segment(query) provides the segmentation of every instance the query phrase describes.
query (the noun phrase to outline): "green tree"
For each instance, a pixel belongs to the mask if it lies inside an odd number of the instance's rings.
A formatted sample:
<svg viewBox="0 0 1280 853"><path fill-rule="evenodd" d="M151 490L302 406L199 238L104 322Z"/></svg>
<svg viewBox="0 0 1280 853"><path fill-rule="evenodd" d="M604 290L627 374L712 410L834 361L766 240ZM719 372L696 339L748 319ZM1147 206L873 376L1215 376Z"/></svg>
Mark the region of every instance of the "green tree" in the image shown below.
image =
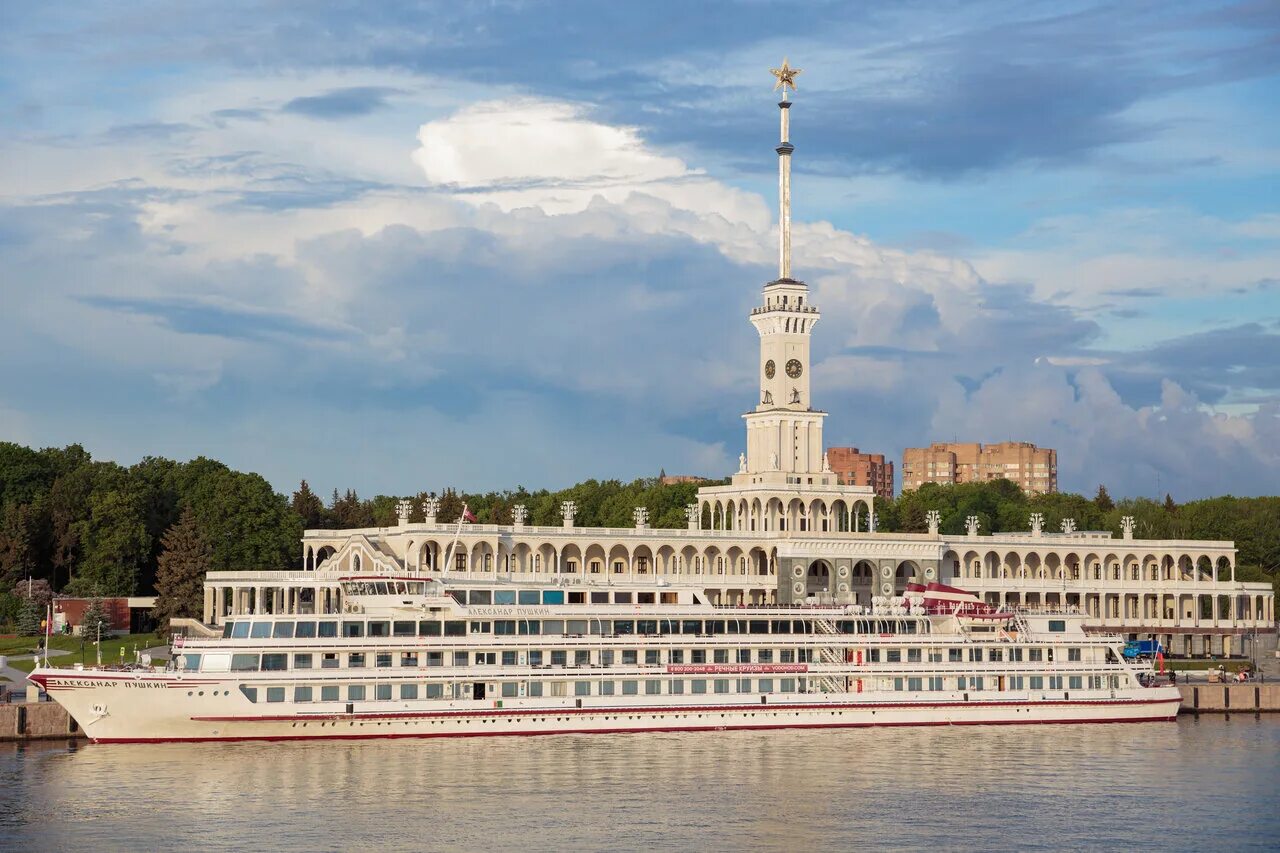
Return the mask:
<svg viewBox="0 0 1280 853"><path fill-rule="evenodd" d="M176 617L201 618L203 610L203 580L211 568L210 549L202 537L193 511L188 507L183 512L178 522L164 533L156 578L156 605L152 612L161 631L168 633L170 629L170 620Z"/></svg>
<svg viewBox="0 0 1280 853"><path fill-rule="evenodd" d="M320 498L312 492L305 478L300 483L299 489L292 494L291 509L302 521L304 529L320 529L325 518L325 508Z"/></svg>
<svg viewBox="0 0 1280 853"><path fill-rule="evenodd" d="M17 633L21 636L37 636L41 634L41 621L45 613L39 609L32 600L23 599L21 603L16 622Z"/></svg>
<svg viewBox="0 0 1280 853"><path fill-rule="evenodd" d="M0 586L8 586L23 578L31 576L37 572L37 553L30 506L10 502L4 506L0 521Z"/></svg>
<svg viewBox="0 0 1280 853"><path fill-rule="evenodd" d="M141 568L151 557L151 540L147 533L144 500L119 471L109 474L111 484L93 493L89 500L88 517L75 521L76 535L83 548L83 555L77 576L66 586L68 591L82 596L92 591L95 595L124 596L135 594Z"/></svg>
<svg viewBox="0 0 1280 853"><path fill-rule="evenodd" d="M81 635L96 641L97 636L108 637L111 632L111 621L102 598L95 597L89 603L81 619Z"/></svg>
<svg viewBox="0 0 1280 853"><path fill-rule="evenodd" d="M1104 485L1100 484L1098 487L1097 492L1093 500L1095 507L1103 514L1108 513L1115 509L1115 504Z"/></svg>

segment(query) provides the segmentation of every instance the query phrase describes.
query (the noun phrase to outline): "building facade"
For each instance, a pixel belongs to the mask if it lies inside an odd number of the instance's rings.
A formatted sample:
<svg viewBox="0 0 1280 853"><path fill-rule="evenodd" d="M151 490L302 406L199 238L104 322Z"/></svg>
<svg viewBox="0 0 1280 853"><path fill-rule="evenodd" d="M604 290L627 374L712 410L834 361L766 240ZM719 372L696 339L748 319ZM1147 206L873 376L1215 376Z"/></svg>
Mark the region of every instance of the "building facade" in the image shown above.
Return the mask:
<svg viewBox="0 0 1280 853"><path fill-rule="evenodd" d="M464 519L438 518L439 501L426 501L423 523L410 523L410 502L400 501L398 525L384 528L306 531L302 540L302 571L212 573L205 585L205 622L218 626L229 616L250 613L340 613L357 604L342 601L342 580L364 574L479 579L498 584L553 576L575 598L619 602L638 585L652 588L635 593L637 602L668 596L671 585L695 586L704 600L718 606L834 604L867 606L873 597L901 594L909 583L948 582L971 589L991 603L1038 608L1078 608L1089 615L1091 630L1160 637L1175 651L1236 653L1244 637L1274 630L1274 601L1270 585L1236 582L1233 542L1135 540L1130 520L1120 541L1105 533L1046 533L1032 517L1029 534L982 534L973 518L964 536L940 534L938 515L931 514L927 534L880 533L876 529L876 485L842 482L823 443L824 412L813 407L810 383L810 339L820 316L805 283L791 277L789 102L784 88L779 146L779 276L765 286L748 319L758 334L758 397L745 415L745 449L728 485L703 486L687 509L686 529L652 529L646 508L637 508L632 527L615 529L579 527L573 502L563 504L561 526L529 526L524 507L515 507L513 525L466 524ZM1017 444L986 461L979 445L973 453L944 450L949 482L964 482L996 471L1046 492L1057 487L1054 452Z"/></svg>
<svg viewBox="0 0 1280 853"><path fill-rule="evenodd" d="M832 447L827 450L827 461L841 484L867 486L871 487L878 498L893 499L895 486L894 463L886 460L883 454L861 453L857 447Z"/></svg>
<svg viewBox="0 0 1280 853"><path fill-rule="evenodd" d="M1057 476L1056 451L1026 442L1008 441L994 444L966 443L934 443L926 448L905 448L903 454L902 491L914 489L926 483L950 484L989 481L1004 478L1016 483L1028 494L1041 494L1057 492Z"/></svg>

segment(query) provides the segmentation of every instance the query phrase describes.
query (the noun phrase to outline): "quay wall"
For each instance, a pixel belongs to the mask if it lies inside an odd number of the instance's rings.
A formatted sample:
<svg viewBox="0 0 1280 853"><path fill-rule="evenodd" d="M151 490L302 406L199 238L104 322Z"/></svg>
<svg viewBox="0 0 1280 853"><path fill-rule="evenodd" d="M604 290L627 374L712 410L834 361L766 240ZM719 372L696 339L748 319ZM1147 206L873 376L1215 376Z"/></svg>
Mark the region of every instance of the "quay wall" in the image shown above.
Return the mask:
<svg viewBox="0 0 1280 853"><path fill-rule="evenodd" d="M1178 686L1183 698L1180 713L1280 712L1280 683L1267 684L1184 684Z"/></svg>
<svg viewBox="0 0 1280 853"><path fill-rule="evenodd" d="M16 741L42 739L61 739L85 737L64 707L54 702L32 702L0 704L0 741Z"/></svg>

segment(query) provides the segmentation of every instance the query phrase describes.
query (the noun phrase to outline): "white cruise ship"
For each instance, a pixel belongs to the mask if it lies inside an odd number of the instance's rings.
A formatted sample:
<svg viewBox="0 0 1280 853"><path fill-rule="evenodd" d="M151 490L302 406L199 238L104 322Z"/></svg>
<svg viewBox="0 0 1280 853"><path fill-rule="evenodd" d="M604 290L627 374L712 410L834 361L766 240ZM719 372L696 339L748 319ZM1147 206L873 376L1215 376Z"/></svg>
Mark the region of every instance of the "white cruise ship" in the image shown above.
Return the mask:
<svg viewBox="0 0 1280 853"><path fill-rule="evenodd" d="M168 668L73 670L39 667L30 677L67 708L88 736L98 742L464 736L862 726L1172 721L1181 700L1176 686L1152 686L1151 666L1124 661L1121 637L1085 634L1080 614L1001 612L954 588L933 584L896 598L879 598L871 605L712 606L690 585L618 584L603 586L549 582L455 581L421 573L335 577L343 590L342 613L239 617L224 623L221 636L176 639Z"/></svg>

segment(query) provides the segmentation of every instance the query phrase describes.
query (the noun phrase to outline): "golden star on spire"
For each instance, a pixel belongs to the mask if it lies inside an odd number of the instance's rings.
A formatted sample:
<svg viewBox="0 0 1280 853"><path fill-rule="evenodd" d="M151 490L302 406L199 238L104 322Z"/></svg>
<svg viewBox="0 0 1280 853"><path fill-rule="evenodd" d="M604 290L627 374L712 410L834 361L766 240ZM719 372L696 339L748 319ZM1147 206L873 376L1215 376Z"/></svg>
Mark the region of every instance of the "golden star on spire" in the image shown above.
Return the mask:
<svg viewBox="0 0 1280 853"><path fill-rule="evenodd" d="M783 88L783 96L785 100L787 87L794 91L796 90L795 77L802 73L802 69L794 68L790 67L788 59L785 56L781 68L770 68L771 74L777 78L774 88L775 92L778 88Z"/></svg>

